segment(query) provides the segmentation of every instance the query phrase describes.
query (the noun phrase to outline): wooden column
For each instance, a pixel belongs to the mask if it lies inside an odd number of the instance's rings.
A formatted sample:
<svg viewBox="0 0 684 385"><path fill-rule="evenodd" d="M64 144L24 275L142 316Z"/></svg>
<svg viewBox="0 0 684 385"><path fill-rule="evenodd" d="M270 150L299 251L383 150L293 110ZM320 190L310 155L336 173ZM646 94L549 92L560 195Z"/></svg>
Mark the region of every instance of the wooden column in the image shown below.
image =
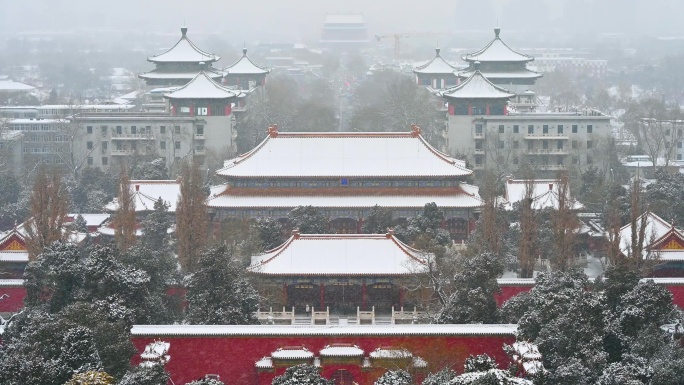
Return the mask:
<svg viewBox="0 0 684 385"><path fill-rule="evenodd" d="M320 307L322 311L325 307L325 286L323 282L321 280L320 285L320 294L319 292L320 300Z"/></svg>
<svg viewBox="0 0 684 385"><path fill-rule="evenodd" d="M473 107L471 103L469 103L468 106L468 116L473 115Z"/></svg>
<svg viewBox="0 0 684 385"><path fill-rule="evenodd" d="M282 291L283 305L284 306L288 306L288 292L287 294L288 287L287 283L283 283Z"/></svg>
<svg viewBox="0 0 684 385"><path fill-rule="evenodd" d="M405 292L405 290L403 286L399 288L399 304L400 308L404 306Z"/></svg>
<svg viewBox="0 0 684 385"><path fill-rule="evenodd" d="M486 107L485 113L488 117L490 114L490 104L488 103L487 102Z"/></svg>
<svg viewBox="0 0 684 385"><path fill-rule="evenodd" d="M362 310L364 310L365 312L367 305L367 287L366 282L367 281L363 280L362 285Z"/></svg>

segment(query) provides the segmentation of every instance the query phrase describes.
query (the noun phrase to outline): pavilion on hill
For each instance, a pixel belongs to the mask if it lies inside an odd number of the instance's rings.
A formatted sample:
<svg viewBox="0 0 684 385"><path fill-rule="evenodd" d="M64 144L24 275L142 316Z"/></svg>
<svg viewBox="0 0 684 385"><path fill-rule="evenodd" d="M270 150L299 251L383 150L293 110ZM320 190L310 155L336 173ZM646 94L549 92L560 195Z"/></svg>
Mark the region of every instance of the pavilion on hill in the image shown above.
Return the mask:
<svg viewBox="0 0 684 385"><path fill-rule="evenodd" d="M262 66L255 64L247 55L247 49L243 47L243 56L233 64L223 69L223 83L227 85L236 87L242 90L249 90L255 87L264 85L268 74L270 70Z"/></svg>
<svg viewBox="0 0 684 385"><path fill-rule="evenodd" d="M457 85L458 81L458 77L456 75L457 67L447 62L440 54L440 48L435 48L436 56L428 62L414 68L413 72L416 76L417 84L430 87L433 89L443 89Z"/></svg>
<svg viewBox="0 0 684 385"><path fill-rule="evenodd" d="M155 64L156 68L154 70L138 75L141 79L145 80L148 86L162 87L181 86L187 83L196 76L199 72L204 71L213 79L220 81L223 75L221 71L212 67L212 64L220 59L220 56L206 52L197 47L187 36L188 27L181 27L182 36L176 44L165 52L150 57L146 60Z"/></svg>
<svg viewBox="0 0 684 385"><path fill-rule="evenodd" d="M271 126L267 138L251 151L225 162L217 174L226 179L226 184L212 188L207 206L215 212L215 219L230 217L245 218L269 217L285 220L291 210L300 206L313 206L321 209L330 220L336 233L360 233L365 219L375 205L392 209L395 219L400 220L419 215L427 203L434 203L444 212L446 219L443 225L456 240L465 240L473 229L477 212L482 205L477 188L463 182L464 178L472 174L463 161L451 157L435 149L422 137L419 127L413 125L412 132L319 132L313 133L291 132L279 132L276 126Z"/></svg>
<svg viewBox="0 0 684 385"><path fill-rule="evenodd" d="M398 309L408 303L414 306L419 305L425 292L412 292L411 297L407 299L404 281L426 272L427 262L434 255L414 249L400 241L391 230L388 234L300 234L295 230L292 236L283 244L262 254L253 256L247 271L258 278L262 298L269 298L272 306L295 307L299 312L309 305L319 309L329 308L334 312L356 311L357 307L364 311L374 307L376 311L389 313L392 306Z"/></svg>

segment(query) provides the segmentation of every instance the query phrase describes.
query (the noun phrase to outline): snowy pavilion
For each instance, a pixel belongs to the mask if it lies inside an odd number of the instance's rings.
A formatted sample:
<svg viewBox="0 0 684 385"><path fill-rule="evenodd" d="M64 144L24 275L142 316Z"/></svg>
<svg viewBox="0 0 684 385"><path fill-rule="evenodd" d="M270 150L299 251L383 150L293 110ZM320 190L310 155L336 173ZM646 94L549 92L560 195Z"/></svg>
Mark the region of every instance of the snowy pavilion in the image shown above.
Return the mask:
<svg viewBox="0 0 684 385"><path fill-rule="evenodd" d="M298 312L309 306L339 312L374 309L380 312L389 313L392 307L399 309L406 304L415 305L422 300L421 295L430 295L426 292L413 292L408 299L404 282L426 271L427 261L431 258L431 254L414 249L400 241L391 231L387 234L300 234L295 230L292 236L283 244L262 254L253 256L248 271L258 278L262 298L269 300L271 306L295 307Z"/></svg>
<svg viewBox="0 0 684 385"><path fill-rule="evenodd" d="M257 86L261 86L265 84L267 74L270 73L270 70L254 63L247 55L247 49L243 47L243 56L231 65L223 69L223 83L229 86L234 86L242 90L248 90Z"/></svg>
<svg viewBox="0 0 684 385"><path fill-rule="evenodd" d="M430 87L433 89L443 89L457 85L458 81L458 77L456 75L457 67L449 63L441 56L439 47L435 49L436 54L435 57L426 63L415 67L412 72L416 75L417 84Z"/></svg>
<svg viewBox="0 0 684 385"><path fill-rule="evenodd" d="M146 60L155 64L155 69L145 73L139 74L140 78L146 81L148 86L162 87L181 86L187 83L196 76L199 72L204 71L213 79L220 81L222 75L221 71L212 67L212 64L220 59L220 56L206 52L197 47L187 36L188 27L183 26L181 29L182 36L176 44L165 52L150 57Z"/></svg>
<svg viewBox="0 0 684 385"><path fill-rule="evenodd" d="M276 126L270 126L267 138L251 151L225 162L217 174L226 179L226 184L212 188L207 205L214 213L215 219L268 217L285 220L292 209L301 206L313 206L321 209L330 220L335 233L360 233L365 219L375 205L392 209L394 217L400 220L415 216L422 212L425 204L434 202L445 214L444 226L456 240L465 240L474 228L476 213L482 205L477 187L464 183L463 179L472 174L463 161L449 156L435 149L421 135L420 128L414 125L411 132L317 132L313 133L293 132L279 132Z"/></svg>

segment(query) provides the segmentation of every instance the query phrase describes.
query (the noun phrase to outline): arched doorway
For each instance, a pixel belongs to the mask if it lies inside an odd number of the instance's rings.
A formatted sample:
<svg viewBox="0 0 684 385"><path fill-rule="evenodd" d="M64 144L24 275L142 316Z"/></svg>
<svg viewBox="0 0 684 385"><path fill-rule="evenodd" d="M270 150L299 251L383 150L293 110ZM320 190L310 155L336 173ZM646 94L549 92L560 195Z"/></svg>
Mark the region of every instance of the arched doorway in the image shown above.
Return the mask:
<svg viewBox="0 0 684 385"><path fill-rule="evenodd" d="M335 371L331 377L331 380L333 380L335 385L353 385L355 384L353 376L348 370L343 369L339 369Z"/></svg>

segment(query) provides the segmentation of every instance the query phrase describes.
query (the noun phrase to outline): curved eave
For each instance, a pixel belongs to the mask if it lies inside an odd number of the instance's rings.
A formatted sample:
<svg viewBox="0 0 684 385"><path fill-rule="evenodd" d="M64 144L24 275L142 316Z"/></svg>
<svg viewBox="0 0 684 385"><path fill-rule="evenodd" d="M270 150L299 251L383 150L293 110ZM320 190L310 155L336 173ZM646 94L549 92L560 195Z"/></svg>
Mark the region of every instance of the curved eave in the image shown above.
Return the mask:
<svg viewBox="0 0 684 385"><path fill-rule="evenodd" d="M251 75L263 75L267 74L271 72L271 70L258 65L251 61L251 59L244 54L240 59L233 64L223 69L224 75L222 76L233 75L244 75L242 76ZM242 60L246 60L253 69L253 71L247 72L231 71L231 69L238 65Z"/></svg>
<svg viewBox="0 0 684 385"><path fill-rule="evenodd" d="M494 39L487 44L484 48L478 51L462 56L462 59L471 63L476 61L485 62L498 62L505 63L503 62L514 63L525 63L533 61L535 59L533 57L520 53L511 48L502 40L500 38L497 33ZM511 53L517 57L511 58L505 58L508 60L503 60L489 59L485 56L484 60L481 56L487 54L486 50L489 50L492 45L498 41L501 44Z"/></svg>
<svg viewBox="0 0 684 385"><path fill-rule="evenodd" d="M191 80L199 73L191 72L187 73L167 74L154 71L150 71L144 73L138 74L138 77L144 79L186 79ZM209 76L213 79L220 79L223 75L219 73L211 72L210 71Z"/></svg>
<svg viewBox="0 0 684 385"><path fill-rule="evenodd" d="M489 73L480 71L483 76L488 79L535 79L543 77L543 74L537 72L531 71L517 73L513 72L509 73ZM467 78L471 76L475 71L462 71L455 74L460 78Z"/></svg>
<svg viewBox="0 0 684 385"><path fill-rule="evenodd" d="M206 52L198 48L192 41L187 38L184 34L175 45L166 51L157 55L154 55L147 58L148 61L154 63L198 63L203 62L208 63L212 63L220 60L220 56ZM184 41L198 54L202 56L199 60L195 59L191 60L176 60L164 59L163 56L167 55L173 51L177 46L183 42Z"/></svg>
<svg viewBox="0 0 684 385"><path fill-rule="evenodd" d="M376 273L345 273L347 274L339 273L299 273L295 272L289 273L271 273L255 271L254 269L248 269L248 273L261 276L278 277L290 277L294 278L299 277L334 277L338 278L345 277L401 277L411 276L417 274L423 274L428 272L426 271L411 272L401 273L388 273L384 274Z"/></svg>

